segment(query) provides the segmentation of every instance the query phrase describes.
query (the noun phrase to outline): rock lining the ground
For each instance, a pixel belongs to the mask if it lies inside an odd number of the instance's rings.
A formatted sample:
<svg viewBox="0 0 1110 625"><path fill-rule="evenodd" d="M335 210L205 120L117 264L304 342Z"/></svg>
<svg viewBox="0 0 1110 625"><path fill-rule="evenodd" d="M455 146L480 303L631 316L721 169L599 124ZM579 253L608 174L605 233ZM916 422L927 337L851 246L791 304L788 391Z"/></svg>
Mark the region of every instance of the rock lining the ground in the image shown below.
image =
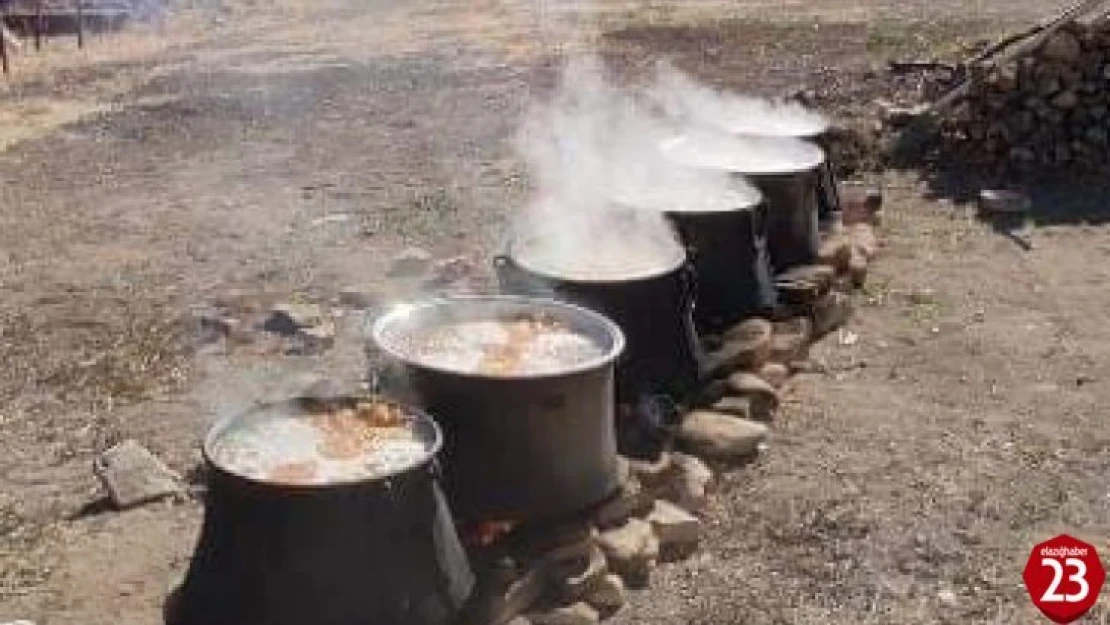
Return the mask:
<svg viewBox="0 0 1110 625"><path fill-rule="evenodd" d="M102 453L94 464L94 472L101 482L114 506L119 509L128 509L158 500L173 497L183 497L185 492L183 480L152 453L135 440L128 439L110 448Z"/></svg>

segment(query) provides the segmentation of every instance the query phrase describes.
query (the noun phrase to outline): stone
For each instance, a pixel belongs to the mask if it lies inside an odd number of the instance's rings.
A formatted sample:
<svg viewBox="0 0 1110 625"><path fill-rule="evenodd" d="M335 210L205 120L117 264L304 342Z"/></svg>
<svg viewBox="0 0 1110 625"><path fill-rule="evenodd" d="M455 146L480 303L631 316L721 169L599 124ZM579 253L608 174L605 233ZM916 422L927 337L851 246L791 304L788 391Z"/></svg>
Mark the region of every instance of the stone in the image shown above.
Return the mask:
<svg viewBox="0 0 1110 625"><path fill-rule="evenodd" d="M661 549L665 551L669 549L686 547L699 543L701 532L701 520L679 507L665 500L655 500L653 509L646 518L652 526L659 541Z"/></svg>
<svg viewBox="0 0 1110 625"><path fill-rule="evenodd" d="M620 576L610 573L599 579L584 595L583 600L599 611L602 616L608 616L618 611L627 603L628 597L626 585Z"/></svg>
<svg viewBox="0 0 1110 625"><path fill-rule="evenodd" d="M787 363L797 360L805 360L808 356L808 351L813 335L813 325L810 317L798 316L775 324L771 347L771 361L776 362Z"/></svg>
<svg viewBox="0 0 1110 625"><path fill-rule="evenodd" d="M599 547L594 546L587 560L575 570L561 569L552 569L552 572L557 572L557 578L551 580L563 601L571 602L582 600L590 591L608 572L608 565L605 555Z"/></svg>
<svg viewBox="0 0 1110 625"><path fill-rule="evenodd" d="M790 369L785 363L771 362L765 364L758 373L759 377L776 389L778 389L785 385L790 376Z"/></svg>
<svg viewBox="0 0 1110 625"><path fill-rule="evenodd" d="M770 353L770 343L773 327L767 320L755 318L744 321L727 330L722 337L723 344L718 350L707 356L704 371L705 376L709 378L720 377L739 369L756 368L766 361Z"/></svg>
<svg viewBox="0 0 1110 625"><path fill-rule="evenodd" d="M336 328L335 323L329 320L317 325L302 329L298 334L316 346L324 348L330 348L334 343L336 332Z"/></svg>
<svg viewBox="0 0 1110 625"><path fill-rule="evenodd" d="M752 416L756 421L768 422L772 420L779 405L779 397L775 387L766 380L755 374L747 373L739 373L729 377L729 383L732 391L736 394L749 400L751 407Z"/></svg>
<svg viewBox="0 0 1110 625"><path fill-rule="evenodd" d="M545 566L538 564L505 579L496 579L489 575L483 576L483 583L476 591L476 597L471 601L465 622L482 623L503 623L519 616L531 609L544 595L548 587L548 577Z"/></svg>
<svg viewBox="0 0 1110 625"><path fill-rule="evenodd" d="M818 261L822 264L830 266L838 273L846 271L852 248L851 241L847 236L838 233L830 236L823 241L820 246L818 252Z"/></svg>
<svg viewBox="0 0 1110 625"><path fill-rule="evenodd" d="M857 187L859 186L847 186L840 192L841 206L841 221L844 226L849 227L856 223L878 223L879 215L883 201L883 195L880 189Z"/></svg>
<svg viewBox="0 0 1110 625"><path fill-rule="evenodd" d="M283 335L291 336L303 329L320 325L323 321L323 315L319 306L309 303L286 302L276 305L272 310L263 324L263 328L267 331Z"/></svg>
<svg viewBox="0 0 1110 625"><path fill-rule="evenodd" d="M437 261L431 269L431 276L428 281L428 286L433 287L455 284L475 276L479 273L477 265L469 258L462 256Z"/></svg>
<svg viewBox="0 0 1110 625"><path fill-rule="evenodd" d="M815 335L823 336L845 325L852 313L851 299L842 293L832 292L815 306L814 317Z"/></svg>
<svg viewBox="0 0 1110 625"><path fill-rule="evenodd" d="M848 266L848 273L853 287L857 288L861 288L866 284L866 280L868 269L868 260L866 256L860 248L853 246L851 250L850 258Z"/></svg>
<svg viewBox="0 0 1110 625"><path fill-rule="evenodd" d="M864 205L873 213L879 212L882 208L884 196L880 188L867 188L864 193Z"/></svg>
<svg viewBox="0 0 1110 625"><path fill-rule="evenodd" d="M666 483L678 469L674 463L671 453L663 450L654 461L631 459L626 460L630 473L647 489L651 490Z"/></svg>
<svg viewBox="0 0 1110 625"><path fill-rule="evenodd" d="M128 439L103 452L94 464L94 471L106 489L111 500L118 509L127 509L164 498L183 496L184 490L182 478L171 470L152 453L136 441Z"/></svg>
<svg viewBox="0 0 1110 625"><path fill-rule="evenodd" d="M199 328L199 342L205 344L229 338L241 329L242 324L240 320L216 310L204 310L193 313Z"/></svg>
<svg viewBox="0 0 1110 625"><path fill-rule="evenodd" d="M695 512L703 510L707 502L707 494L714 476L713 472L704 461L697 457L681 453L672 453L673 461L678 470L668 489L664 490L662 497L688 511Z"/></svg>
<svg viewBox="0 0 1110 625"><path fill-rule="evenodd" d="M745 397L731 396L726 396L711 406L711 410L718 412L735 416L741 418L749 419L752 418L752 411L751 400Z"/></svg>
<svg viewBox="0 0 1110 625"><path fill-rule="evenodd" d="M523 616L518 616L503 624L506 625L533 625L532 621L530 621L527 617Z"/></svg>
<svg viewBox="0 0 1110 625"><path fill-rule="evenodd" d="M534 625L594 625L600 621L600 616L597 610L583 601L569 606L557 607L549 611L529 614L527 618Z"/></svg>
<svg viewBox="0 0 1110 625"><path fill-rule="evenodd" d="M650 523L639 519L631 519L622 526L601 532L598 539L598 543L608 559L609 565L613 571L628 579L639 581L646 577L654 567L659 555L659 543Z"/></svg>
<svg viewBox="0 0 1110 625"><path fill-rule="evenodd" d="M621 525L626 522L629 518L646 512L651 506L652 497L643 487L638 479L630 475L623 483L616 494L598 507L594 514L594 521L600 529L605 529Z"/></svg>
<svg viewBox="0 0 1110 625"><path fill-rule="evenodd" d="M417 247L409 247L398 253L393 259L387 272L387 276L402 278L419 276L427 272L431 266L434 257L427 251Z"/></svg>
<svg viewBox="0 0 1110 625"><path fill-rule="evenodd" d="M734 417L735 416L704 410L696 410L686 415L677 433L678 440L687 451L712 459L721 460L738 460L752 457L757 453L760 443L764 442L768 434L768 428L763 424Z"/></svg>
<svg viewBox="0 0 1110 625"><path fill-rule="evenodd" d="M320 376L305 385L303 389L298 393L301 397L318 400L330 400L354 396L360 394L356 383L338 380L330 377Z"/></svg>
<svg viewBox="0 0 1110 625"><path fill-rule="evenodd" d="M1040 55L1044 58L1057 61L1068 64L1076 62L1080 57L1082 53L1082 44L1074 34L1062 29L1047 39L1040 50Z"/></svg>
<svg viewBox="0 0 1110 625"><path fill-rule="evenodd" d="M1056 95L1052 98L1051 103L1054 106L1061 109L1074 109L1079 103L1079 96L1073 90L1067 90Z"/></svg>
<svg viewBox="0 0 1110 625"><path fill-rule="evenodd" d="M859 223L853 225L848 231L853 247L859 249L869 261L878 254L879 246L878 239L874 229L870 224L863 223Z"/></svg>
<svg viewBox="0 0 1110 625"><path fill-rule="evenodd" d="M338 295L338 300L340 305L351 309L366 309L377 305L378 299L376 295L369 290L358 287L349 286L341 288Z"/></svg>

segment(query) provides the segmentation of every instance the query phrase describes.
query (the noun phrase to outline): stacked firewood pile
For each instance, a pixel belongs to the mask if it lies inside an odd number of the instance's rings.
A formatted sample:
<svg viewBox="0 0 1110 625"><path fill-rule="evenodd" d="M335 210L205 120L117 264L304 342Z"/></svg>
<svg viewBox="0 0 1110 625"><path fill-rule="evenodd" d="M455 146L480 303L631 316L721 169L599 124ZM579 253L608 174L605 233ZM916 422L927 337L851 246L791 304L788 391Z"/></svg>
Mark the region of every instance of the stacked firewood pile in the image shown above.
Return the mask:
<svg viewBox="0 0 1110 625"><path fill-rule="evenodd" d="M1044 38L1025 53L984 66L973 67L961 96L942 121L944 142L963 160L981 164L999 173L1042 171L1099 172L1110 167L1110 15L1088 22L1070 21Z"/></svg>

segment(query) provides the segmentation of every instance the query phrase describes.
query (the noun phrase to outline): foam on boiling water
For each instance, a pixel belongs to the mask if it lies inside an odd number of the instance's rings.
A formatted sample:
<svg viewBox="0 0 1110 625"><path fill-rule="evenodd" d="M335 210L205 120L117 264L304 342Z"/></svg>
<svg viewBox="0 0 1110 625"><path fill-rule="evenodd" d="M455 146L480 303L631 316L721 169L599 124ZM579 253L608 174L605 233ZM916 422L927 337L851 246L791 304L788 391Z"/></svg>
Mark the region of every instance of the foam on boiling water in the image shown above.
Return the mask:
<svg viewBox="0 0 1110 625"><path fill-rule="evenodd" d="M640 209L671 213L698 213L721 212L750 208L758 204L761 198L760 193L745 183L744 185L727 189L721 192L709 195L691 192L686 189L674 187L662 189L625 190L615 195L614 200L622 205Z"/></svg>
<svg viewBox="0 0 1110 625"><path fill-rule="evenodd" d="M510 376L554 374L602 357L605 353L592 339L554 322L530 320L492 320L445 322L429 328L422 328L419 337L408 337L408 354L416 361L427 366L464 373L475 373Z"/></svg>
<svg viewBox="0 0 1110 625"><path fill-rule="evenodd" d="M411 418L405 417L396 424L384 426L365 424L352 426L359 417L348 415L340 419L337 413L288 413L277 412L246 416L223 432L211 444L209 450L213 461L226 470L250 479L286 484L315 485L382 478L413 466L427 458L430 442L420 436Z"/></svg>
<svg viewBox="0 0 1110 625"><path fill-rule="evenodd" d="M552 201L539 201L528 209L523 220L517 222L511 252L512 258L526 269L552 278L583 282L615 282L660 276L676 269L684 260L684 251L669 226L661 215L618 205L612 202L598 202L587 210L567 210Z"/></svg>
<svg viewBox="0 0 1110 625"><path fill-rule="evenodd" d="M683 135L665 140L661 148L667 156L684 165L722 170L752 175L790 173L815 169L824 161L824 153L820 148L803 140L790 138L750 137L737 137L703 131L689 131Z"/></svg>

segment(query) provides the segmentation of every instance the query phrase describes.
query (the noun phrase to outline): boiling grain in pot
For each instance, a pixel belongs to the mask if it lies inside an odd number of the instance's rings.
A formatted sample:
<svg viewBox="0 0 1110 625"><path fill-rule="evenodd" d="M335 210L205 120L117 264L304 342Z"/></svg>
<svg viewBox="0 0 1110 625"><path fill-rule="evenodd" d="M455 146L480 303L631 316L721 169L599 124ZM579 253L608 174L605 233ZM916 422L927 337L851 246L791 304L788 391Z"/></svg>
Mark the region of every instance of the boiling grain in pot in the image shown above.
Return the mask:
<svg viewBox="0 0 1110 625"><path fill-rule="evenodd" d="M427 329L421 336L412 338L410 347L415 359L429 366L462 372L506 376L557 373L603 356L604 352L593 340L552 320L537 318L485 320L446 323Z"/></svg>
<svg viewBox="0 0 1110 625"><path fill-rule="evenodd" d="M255 415L235 424L213 442L210 450L214 461L228 471L252 479L290 485L322 485L337 482L377 478L392 474L421 462L428 455L428 442L418 435L413 422L399 407L380 402L369 401L335 409L319 410L308 413Z"/></svg>

